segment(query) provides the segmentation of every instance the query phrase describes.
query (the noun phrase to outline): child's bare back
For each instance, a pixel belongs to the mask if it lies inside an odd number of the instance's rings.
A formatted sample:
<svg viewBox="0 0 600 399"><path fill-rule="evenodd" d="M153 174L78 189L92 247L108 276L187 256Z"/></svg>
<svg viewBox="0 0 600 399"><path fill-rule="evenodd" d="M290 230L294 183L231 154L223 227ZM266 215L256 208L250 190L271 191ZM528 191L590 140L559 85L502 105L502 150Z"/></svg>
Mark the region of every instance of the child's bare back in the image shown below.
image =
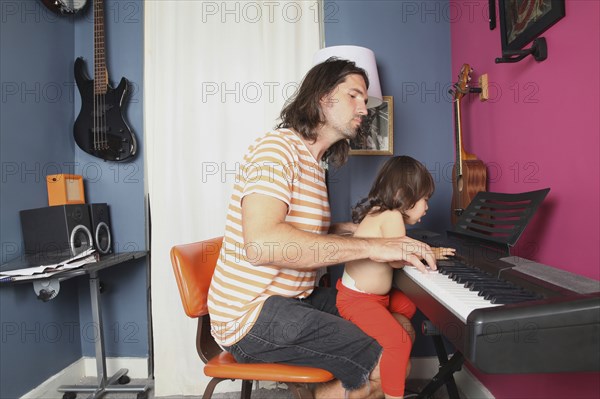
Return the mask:
<svg viewBox="0 0 600 399"><path fill-rule="evenodd" d="M357 289L368 293L383 295L387 294L392 287L393 273L395 269L403 267L402 262L394 262L393 268L389 263L381 263L372 261L368 258L347 263L345 267L345 274L349 275L354 281L354 284ZM399 210L389 210L379 213L375 207L370 213L366 215L357 228L354 235L358 237L401 237L406 235L405 221L402 214ZM455 254L455 249L449 248L438 247L432 249L436 259L444 259ZM417 220L409 220L408 223L413 224Z"/></svg>
<svg viewBox="0 0 600 399"><path fill-rule="evenodd" d="M381 263L372 261L367 259L348 262L345 266L345 271L355 282L356 288L364 292L381 295L387 294L391 289L394 269L387 263ZM389 210L379 213L372 212L365 216L355 231L354 236L361 237L403 237L406 233L405 226L401 212L397 210Z"/></svg>

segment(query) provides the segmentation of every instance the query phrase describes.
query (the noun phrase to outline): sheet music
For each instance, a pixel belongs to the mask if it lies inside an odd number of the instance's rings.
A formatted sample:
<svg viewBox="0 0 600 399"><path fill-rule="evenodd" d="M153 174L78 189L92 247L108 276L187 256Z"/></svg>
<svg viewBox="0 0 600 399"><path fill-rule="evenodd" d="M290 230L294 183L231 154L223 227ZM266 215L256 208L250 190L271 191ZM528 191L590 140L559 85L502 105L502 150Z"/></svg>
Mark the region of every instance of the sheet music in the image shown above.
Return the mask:
<svg viewBox="0 0 600 399"><path fill-rule="evenodd" d="M85 264L96 262L98 260L96 250L92 247L73 257L58 263L42 265L34 267L30 267L12 270L0 271L0 281L3 281L9 278L13 281L18 277L29 277L40 274L44 274L46 276L62 271L77 268L82 266Z"/></svg>
<svg viewBox="0 0 600 399"><path fill-rule="evenodd" d="M54 275L62 272L64 270L59 268L60 269L55 269L51 271L41 273L32 275L8 276L4 276L0 275L0 283L5 282L10 282L27 280L28 281L46 279L50 278Z"/></svg>

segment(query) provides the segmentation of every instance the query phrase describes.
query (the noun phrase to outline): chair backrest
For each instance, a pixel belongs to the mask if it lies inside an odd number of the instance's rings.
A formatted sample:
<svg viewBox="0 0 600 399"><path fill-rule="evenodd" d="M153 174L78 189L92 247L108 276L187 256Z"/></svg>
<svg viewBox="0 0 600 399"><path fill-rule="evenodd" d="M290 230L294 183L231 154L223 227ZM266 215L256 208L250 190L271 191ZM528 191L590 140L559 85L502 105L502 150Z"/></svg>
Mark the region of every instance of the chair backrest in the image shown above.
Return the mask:
<svg viewBox="0 0 600 399"><path fill-rule="evenodd" d="M223 237L217 237L207 240L188 244L176 245L171 250L171 261L185 313L190 317L195 318L208 314L207 300L208 292L214 271L219 255L222 243Z"/></svg>

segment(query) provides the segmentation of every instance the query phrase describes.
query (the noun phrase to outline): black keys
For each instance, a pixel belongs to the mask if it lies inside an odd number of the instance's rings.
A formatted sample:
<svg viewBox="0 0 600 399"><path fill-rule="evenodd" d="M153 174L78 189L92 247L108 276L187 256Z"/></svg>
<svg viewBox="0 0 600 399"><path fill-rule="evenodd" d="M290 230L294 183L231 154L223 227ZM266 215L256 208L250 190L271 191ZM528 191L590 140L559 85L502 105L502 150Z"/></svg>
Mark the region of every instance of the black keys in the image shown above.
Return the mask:
<svg viewBox="0 0 600 399"><path fill-rule="evenodd" d="M438 262L438 271L457 283L472 291L477 291L479 296L481 296L493 303L504 304L516 303L540 299L540 296L532 292L517 286L510 282L498 278L476 268L468 266L454 260L444 260Z"/></svg>

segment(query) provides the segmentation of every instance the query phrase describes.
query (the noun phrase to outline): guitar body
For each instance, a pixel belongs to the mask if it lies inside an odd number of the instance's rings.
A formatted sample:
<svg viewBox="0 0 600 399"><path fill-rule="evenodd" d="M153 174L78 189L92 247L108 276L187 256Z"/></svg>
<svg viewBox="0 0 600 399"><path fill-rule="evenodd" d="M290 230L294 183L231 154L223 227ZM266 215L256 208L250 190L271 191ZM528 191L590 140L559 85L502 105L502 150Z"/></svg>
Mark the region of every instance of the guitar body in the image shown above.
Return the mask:
<svg viewBox="0 0 600 399"><path fill-rule="evenodd" d="M451 216L452 224L455 225L459 217L478 192L487 190L486 184L487 182L487 171L486 166L481 160L475 159L462 160L462 176L458 177L456 170L456 166L453 167L453 178L452 182L453 192L451 208L452 210Z"/></svg>
<svg viewBox="0 0 600 399"><path fill-rule="evenodd" d="M135 155L137 147L136 139L123 117L122 107L128 88L128 79L122 78L116 89L107 85L105 94L94 94L94 80L90 79L85 72L85 64L82 58L78 58L75 62L75 79L81 98L82 103L80 112L74 124L74 137L77 144L82 150L89 154L107 161L123 161L127 160Z"/></svg>

